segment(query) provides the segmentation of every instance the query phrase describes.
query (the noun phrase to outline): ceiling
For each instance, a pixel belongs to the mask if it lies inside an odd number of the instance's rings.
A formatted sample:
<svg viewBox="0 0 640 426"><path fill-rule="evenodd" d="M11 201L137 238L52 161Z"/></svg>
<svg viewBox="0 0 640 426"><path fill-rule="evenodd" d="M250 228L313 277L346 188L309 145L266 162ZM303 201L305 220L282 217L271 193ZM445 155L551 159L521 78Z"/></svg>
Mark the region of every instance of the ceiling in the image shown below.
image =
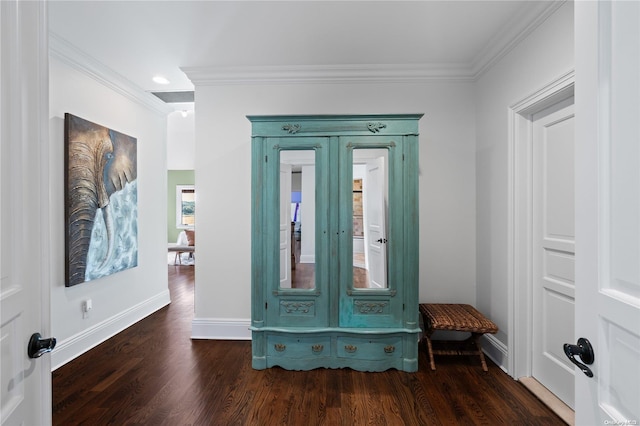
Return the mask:
<svg viewBox="0 0 640 426"><path fill-rule="evenodd" d="M69 44L144 91L193 91L193 86L181 67L231 67L349 65L436 65L446 67L466 67L477 72L501 54L549 10L560 2L521 1L276 1L62 1L54 0L48 3L50 31L55 38ZM151 78L161 74L171 82L166 85L155 84Z"/></svg>

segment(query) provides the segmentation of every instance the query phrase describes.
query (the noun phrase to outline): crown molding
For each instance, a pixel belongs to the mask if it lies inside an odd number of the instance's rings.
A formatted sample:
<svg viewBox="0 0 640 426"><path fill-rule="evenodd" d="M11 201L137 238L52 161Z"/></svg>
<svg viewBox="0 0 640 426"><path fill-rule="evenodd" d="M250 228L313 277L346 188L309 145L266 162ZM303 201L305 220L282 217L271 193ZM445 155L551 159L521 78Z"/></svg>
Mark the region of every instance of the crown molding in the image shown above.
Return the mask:
<svg viewBox="0 0 640 426"><path fill-rule="evenodd" d="M164 117L175 110L153 95L145 91L120 74L100 62L53 32L49 32L49 52L50 56L57 59L88 76L99 83L141 105Z"/></svg>
<svg viewBox="0 0 640 426"><path fill-rule="evenodd" d="M489 41L485 47L475 57L470 66L474 81L478 79L532 33L536 29L560 8L567 0L555 0L550 2L541 2L535 1L526 3L527 7L520 13L512 19L511 23L505 27L493 37Z"/></svg>
<svg viewBox="0 0 640 426"><path fill-rule="evenodd" d="M203 86L245 84L285 84L308 83L389 83L441 81L469 81L472 77L471 70L467 65L449 64L421 64L409 65L387 64L365 64L363 65L308 65L286 66L202 67L185 67L181 68L195 85Z"/></svg>
<svg viewBox="0 0 640 426"><path fill-rule="evenodd" d="M555 0L547 2L527 2L528 6L497 34L485 46L470 63L398 64L325 65L257 66L194 66L180 67L195 86L214 86L244 84L310 84L405 83L414 83L440 81L471 82L476 81L527 37L568 0ZM173 112L173 109L120 74L106 66L53 32L49 32L50 54L115 91L163 115Z"/></svg>
<svg viewBox="0 0 640 426"><path fill-rule="evenodd" d="M351 65L307 65L285 66L206 66L180 67L194 85L203 86L246 84L274 84L373 83L396 83L442 81L476 81L544 22L564 4L567 0L554 0L547 2L527 2L528 6L488 42L484 49L480 51L470 63L456 64L447 63L433 64L373 64Z"/></svg>

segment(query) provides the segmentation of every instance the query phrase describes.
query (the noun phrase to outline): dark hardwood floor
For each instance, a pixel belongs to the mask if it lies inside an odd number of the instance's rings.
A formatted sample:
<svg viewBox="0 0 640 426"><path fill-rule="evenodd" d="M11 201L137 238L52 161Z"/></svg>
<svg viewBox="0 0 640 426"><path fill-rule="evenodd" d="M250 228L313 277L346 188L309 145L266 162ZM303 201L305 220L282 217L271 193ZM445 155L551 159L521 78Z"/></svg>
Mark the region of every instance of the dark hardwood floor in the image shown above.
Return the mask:
<svg viewBox="0 0 640 426"><path fill-rule="evenodd" d="M315 264L311 263L297 263L295 268L291 272L292 288L301 289L311 289L315 287ZM354 266L353 269L353 284L354 288L369 288L370 284L368 271L366 269Z"/></svg>
<svg viewBox="0 0 640 426"><path fill-rule="evenodd" d="M190 340L193 312L193 266L169 266L169 278L172 303L57 370L53 374L53 424L58 425L365 425L564 425L562 421L522 386L489 361L489 372L483 372L476 357L436 357L437 371L430 371L423 349L420 353L418 373L405 373L394 370L378 373L320 369L306 372L288 371L278 368L259 371L251 369L251 344L247 341Z"/></svg>

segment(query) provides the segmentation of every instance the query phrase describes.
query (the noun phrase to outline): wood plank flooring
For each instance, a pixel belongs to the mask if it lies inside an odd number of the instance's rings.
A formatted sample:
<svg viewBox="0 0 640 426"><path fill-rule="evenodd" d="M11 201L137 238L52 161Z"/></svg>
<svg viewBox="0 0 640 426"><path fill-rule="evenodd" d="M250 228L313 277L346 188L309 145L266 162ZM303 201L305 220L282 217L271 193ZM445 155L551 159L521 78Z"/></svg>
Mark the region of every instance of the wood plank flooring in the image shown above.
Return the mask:
<svg viewBox="0 0 640 426"><path fill-rule="evenodd" d="M291 274L292 288L301 289L311 289L315 287L315 264L311 263L296 263L296 268L291 270ZM370 288L369 271L363 268L354 266L353 269L353 284L354 288Z"/></svg>
<svg viewBox="0 0 640 426"><path fill-rule="evenodd" d="M565 425L560 419L522 386L489 361L489 372L483 372L477 357L436 357L437 371L430 371L425 353L421 349L418 373L405 373L394 370L378 373L320 369L306 372L288 371L278 368L259 371L251 369L251 344L247 341L190 340L191 321L193 316L193 286L194 274L192 266L169 266L169 278L172 303L90 351L53 372L53 425L410 425Z"/></svg>

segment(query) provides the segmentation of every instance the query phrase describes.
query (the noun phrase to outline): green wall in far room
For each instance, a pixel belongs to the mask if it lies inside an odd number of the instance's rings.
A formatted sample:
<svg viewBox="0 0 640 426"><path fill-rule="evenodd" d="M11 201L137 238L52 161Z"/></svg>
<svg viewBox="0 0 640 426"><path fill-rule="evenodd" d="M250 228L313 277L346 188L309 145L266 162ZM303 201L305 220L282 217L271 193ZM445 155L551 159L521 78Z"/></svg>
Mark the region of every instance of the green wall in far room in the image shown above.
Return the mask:
<svg viewBox="0 0 640 426"><path fill-rule="evenodd" d="M194 170L168 170L167 207L167 216L168 220L167 227L168 243L175 243L181 230L176 227L176 185L195 185L195 174Z"/></svg>

